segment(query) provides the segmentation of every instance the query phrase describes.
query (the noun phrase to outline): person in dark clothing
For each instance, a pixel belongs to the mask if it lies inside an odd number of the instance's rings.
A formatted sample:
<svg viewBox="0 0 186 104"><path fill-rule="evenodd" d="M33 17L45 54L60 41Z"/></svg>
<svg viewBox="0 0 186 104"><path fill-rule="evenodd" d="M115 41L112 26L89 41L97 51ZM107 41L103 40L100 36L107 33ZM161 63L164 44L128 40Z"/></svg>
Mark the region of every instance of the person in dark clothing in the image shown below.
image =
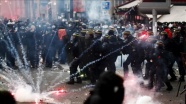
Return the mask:
<svg viewBox="0 0 186 104"><path fill-rule="evenodd" d="M82 40L81 38L81 42L80 47L84 46L84 48L81 48L81 52L82 50L80 57L79 57L81 61L79 67L81 69L83 69L84 65L85 67L87 63L88 65L88 63L93 61L96 60L95 54L97 54L94 47L95 47L97 43L96 42L95 40L94 42L94 32L92 30L88 30L85 35L85 38ZM94 64L92 64L88 66L83 70L82 70L81 74L82 72L86 77L90 79L91 83L95 83L95 77L93 76L95 76L94 72L98 69L95 69L96 65L96 63Z"/></svg>
<svg viewBox="0 0 186 104"><path fill-rule="evenodd" d="M52 68L53 61L55 56L56 48L56 44L58 43L56 43L58 39L57 34L56 36L56 31L53 31L49 29L48 30L44 37L43 53L43 59L45 63L45 66L51 68Z"/></svg>
<svg viewBox="0 0 186 104"><path fill-rule="evenodd" d="M157 45L155 49L154 53L152 57L153 64L153 68L150 71L150 79L149 86L148 86L150 89L153 88L154 80L154 75L156 75L156 79L155 88L156 91L160 91L160 90L163 85L163 83L165 83L167 87L167 89L165 90L171 91L173 88L171 84L168 79L168 65L171 64L170 59L169 52L164 49L164 45L163 42L159 41L155 44Z"/></svg>
<svg viewBox="0 0 186 104"><path fill-rule="evenodd" d="M15 99L13 95L12 97L12 94L8 91L2 91L4 90L0 91L0 100L1 104L16 104L16 100Z"/></svg>
<svg viewBox="0 0 186 104"><path fill-rule="evenodd" d="M5 60L6 50L6 44L4 38L3 33L0 32L0 69L4 68L3 67L2 64L2 60L3 62Z"/></svg>
<svg viewBox="0 0 186 104"><path fill-rule="evenodd" d="M17 34L14 29L14 27L11 23L10 25L8 25L9 30L6 34L5 32L5 37L6 49L6 53L7 65L12 68L15 68L16 67L15 62L16 58L18 58L18 56L16 56L16 51L17 53L16 47L18 44L18 39Z"/></svg>
<svg viewBox="0 0 186 104"><path fill-rule="evenodd" d="M136 58L132 60L131 65L134 75L135 75L141 78L142 76L143 78L142 71L142 64L144 61L146 57L145 56L147 55L145 51L150 51L148 50L147 49L147 48L149 44L147 41L149 37L150 31L146 32L148 33L142 34L138 34L136 38L138 40L134 41L133 46L136 53L132 55L134 55L135 56L132 56Z"/></svg>
<svg viewBox="0 0 186 104"><path fill-rule="evenodd" d="M119 41L118 41L116 36L112 34L113 35L108 35L104 36L103 40L102 41L102 56L105 56L109 54L119 48L120 48L121 45L119 45ZM107 70L115 72L116 70L115 62L119 54L121 54L118 52L120 51L116 52L108 56L102 60L101 59L102 69L103 71L106 67L107 69Z"/></svg>
<svg viewBox="0 0 186 104"><path fill-rule="evenodd" d="M100 42L94 41L94 34L92 30L88 30L85 35L85 37L80 36L79 38L78 36L78 39L77 44L76 44L73 46L78 45L76 46L76 50L72 51L73 52L77 52L73 54L75 58L74 59L71 64L70 69L72 69L73 72L78 71L76 71L78 66L79 66L80 69L83 69L81 73L82 73L89 78L90 78L91 82L91 84L94 84L96 81L95 72L96 74L97 69L95 69L97 66L97 64L95 63L88 66L84 69L83 70L84 66L85 66L89 63L97 59L98 58L97 55L98 54L97 51L99 50L99 46L100 45L96 44ZM74 82L75 81L70 81L73 82L68 84L73 84ZM81 79L79 78L78 78L79 82L78 80L79 83ZM82 47L83 46L85 47Z"/></svg>
<svg viewBox="0 0 186 104"><path fill-rule="evenodd" d="M102 55L103 56L104 56L110 53L111 51L111 46L109 40L110 35L109 37L109 35L105 35L102 40L102 53L101 51ZM113 70L111 71L115 72L115 68L111 66L113 66L114 65L110 66L108 65L111 65L111 60L108 60L111 58L108 57L106 58L102 60L101 59L103 69L101 70L105 70L105 68L109 68L106 70L111 70L109 71Z"/></svg>
<svg viewBox="0 0 186 104"><path fill-rule="evenodd" d="M101 40L102 32L98 30L98 31L95 32L94 37L93 43L94 45L92 48L93 52L94 60L91 61L94 61L97 59L100 59L102 56L102 42ZM98 80L99 76L104 72L104 68L102 67L103 65L102 61L102 60L95 63L94 64L91 70L90 69L91 78L91 80L90 78L92 84L95 84L96 80Z"/></svg>
<svg viewBox="0 0 186 104"><path fill-rule="evenodd" d="M157 40L153 35L152 33L150 36L149 34L149 36L145 42L144 45L145 43L144 47L145 57L146 62L147 60L145 71L145 76L142 78L147 79L149 79L149 73L152 67L153 67L153 63L152 56L154 52L155 47L154 49L155 45L155 44Z"/></svg>
<svg viewBox="0 0 186 104"><path fill-rule="evenodd" d="M137 53L136 46L137 42L133 36L131 35L129 31L125 31L123 34L124 39L124 43L123 43L125 47L122 49L122 52L124 55L127 54L129 55L123 64L124 76L126 78L127 78L129 70L128 67L128 66L130 63L133 68L133 66L132 65L135 60L135 58L136 58L138 54ZM133 70L134 74L136 71L137 70Z"/></svg>
<svg viewBox="0 0 186 104"><path fill-rule="evenodd" d="M124 97L125 89L123 85L123 79L119 76L115 74L115 73L111 71L106 71L108 72L104 72L100 77L94 88L91 92L89 96L85 101L84 104L122 104Z"/></svg>
<svg viewBox="0 0 186 104"><path fill-rule="evenodd" d="M102 40L102 51L101 53L103 57L105 57L105 58L101 60L101 66L99 67L103 68L100 70L105 70L106 67L107 69L107 70L115 72L116 71L116 67L115 63L117 59L117 58L120 54L120 52L119 51L115 52L114 51L120 48L121 48L122 42L122 41L119 37L114 34L114 29L113 31L112 29L108 31L107 35L104 36ZM106 57L104 56L108 56ZM115 53L112 53L113 52Z"/></svg>
<svg viewBox="0 0 186 104"><path fill-rule="evenodd" d="M168 67L169 71L169 73L171 77L170 81L173 81L177 79L174 73L174 70L172 68L175 61L174 60L174 55L173 57L172 51L174 50L173 47L174 46L172 41L171 40L168 36L167 32L165 31L164 31L160 33L160 39L163 43L164 44L164 48L165 50L170 52L171 55L172 53L171 57L172 55L171 59L170 57L171 61L170 59L171 63Z"/></svg>
<svg viewBox="0 0 186 104"><path fill-rule="evenodd" d="M185 71L184 66L183 68L183 63L181 57L181 52L183 52L183 37L181 35L179 30L176 30L173 34L172 43L173 41L172 45L173 49L174 61L177 63L179 71L180 76L179 81L184 81ZM171 76L175 76L173 72L175 71L170 70L170 74ZM173 62L170 67L173 67L173 63L174 64Z"/></svg>
<svg viewBox="0 0 186 104"><path fill-rule="evenodd" d="M75 77L77 80L76 82L78 83L82 83L82 81L79 75L79 73L77 69L77 68L80 63L80 57L79 59L80 51L78 46L79 42L78 44L79 36L79 34L75 33L74 33L71 38L71 42L69 43L68 44L68 49L69 47L72 51L73 59L69 66L70 66L70 81L67 82L67 84L74 84L75 82Z"/></svg>
<svg viewBox="0 0 186 104"><path fill-rule="evenodd" d="M65 64L66 62L66 51L64 51L64 50L66 43L63 38L63 36L67 35L66 30L67 29L65 29L62 27L58 29L58 34L57 32L58 36L57 46L58 60L61 64Z"/></svg>
<svg viewBox="0 0 186 104"><path fill-rule="evenodd" d="M31 67L33 68L37 68L39 64L39 41L38 43L39 38L36 37L41 34L36 34L35 30L35 26L33 24L30 28L30 30L26 32L27 37L26 35L27 45L27 53L28 59L30 62Z"/></svg>
<svg viewBox="0 0 186 104"><path fill-rule="evenodd" d="M168 36L166 31L164 31L160 33L160 39L163 43L164 45L164 49L170 52L172 52L173 48L172 50L172 44L171 40Z"/></svg>

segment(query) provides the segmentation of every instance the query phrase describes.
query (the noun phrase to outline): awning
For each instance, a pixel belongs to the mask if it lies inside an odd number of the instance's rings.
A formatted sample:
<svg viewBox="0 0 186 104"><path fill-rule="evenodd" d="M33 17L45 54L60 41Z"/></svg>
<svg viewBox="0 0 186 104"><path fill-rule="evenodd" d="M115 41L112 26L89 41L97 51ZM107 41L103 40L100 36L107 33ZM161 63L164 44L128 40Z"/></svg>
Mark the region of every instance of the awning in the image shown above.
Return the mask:
<svg viewBox="0 0 186 104"><path fill-rule="evenodd" d="M170 11L170 14L165 15L161 16L158 20L160 22L181 22L186 21L186 6L173 6Z"/></svg>
<svg viewBox="0 0 186 104"><path fill-rule="evenodd" d="M134 1L129 3L119 7L119 9L129 8L133 7L137 5L141 2L140 0L136 0Z"/></svg>
<svg viewBox="0 0 186 104"><path fill-rule="evenodd" d="M153 15L151 14L147 14L145 15L149 18L153 18ZM157 15L157 18L159 18L163 15Z"/></svg>

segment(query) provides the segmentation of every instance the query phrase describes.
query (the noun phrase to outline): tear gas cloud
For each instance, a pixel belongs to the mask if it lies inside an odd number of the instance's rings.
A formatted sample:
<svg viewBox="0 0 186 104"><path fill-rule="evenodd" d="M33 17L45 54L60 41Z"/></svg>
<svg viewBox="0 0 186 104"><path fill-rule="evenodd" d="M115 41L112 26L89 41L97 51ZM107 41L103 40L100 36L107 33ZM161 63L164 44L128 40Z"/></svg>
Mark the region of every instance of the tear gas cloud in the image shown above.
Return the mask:
<svg viewBox="0 0 186 104"><path fill-rule="evenodd" d="M142 78L134 76L130 74L128 78L126 79L124 83L125 89L125 97L124 104L162 104L162 103L156 100L155 97L155 92L141 87L140 84L142 82L144 82L145 85L147 82L145 82Z"/></svg>
<svg viewBox="0 0 186 104"><path fill-rule="evenodd" d="M109 14L107 15L103 15L103 10L101 9L101 5L102 1L98 0L89 0L88 3L87 7L85 8L88 8L87 12L88 18L89 20L102 21L106 21L104 20L111 21L111 18Z"/></svg>

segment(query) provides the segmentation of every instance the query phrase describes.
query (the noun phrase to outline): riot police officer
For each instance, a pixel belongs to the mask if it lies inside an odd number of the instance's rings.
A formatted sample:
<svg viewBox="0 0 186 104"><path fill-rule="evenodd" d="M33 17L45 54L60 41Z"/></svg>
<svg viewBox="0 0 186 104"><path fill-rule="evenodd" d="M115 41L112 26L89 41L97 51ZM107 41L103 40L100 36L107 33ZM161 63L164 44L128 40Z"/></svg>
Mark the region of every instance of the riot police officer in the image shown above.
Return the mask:
<svg viewBox="0 0 186 104"><path fill-rule="evenodd" d="M129 70L128 67L128 65L135 61L136 56L137 58L137 54L136 45L137 41L135 41L135 38L131 35L130 31L125 31L123 34L124 41L123 44L125 47L123 47L122 52L124 55L127 54L129 55L123 64L124 76L126 78L127 78ZM134 70L133 72L135 72Z"/></svg>
<svg viewBox="0 0 186 104"><path fill-rule="evenodd" d="M71 42L69 43L68 44L68 48L71 49L73 57L73 59L69 66L70 66L70 80L66 83L69 84L74 84L75 82L75 77L77 80L76 82L78 83L82 83L82 80L81 79L78 71L77 68L80 63L80 57L79 59L80 54L79 45L78 47L79 41L78 42L79 38L79 34L75 33L74 33L71 38Z"/></svg>
<svg viewBox="0 0 186 104"><path fill-rule="evenodd" d="M159 41L156 43L156 47L152 57L153 65L152 69L150 71L150 77L149 88L152 88L154 83L155 85L155 89L156 91L160 91L160 90L163 85L164 82L167 86L167 89L165 90L171 91L173 88L171 84L168 79L168 65L171 64L170 59L169 52L164 49L164 45L163 42ZM154 81L154 75L156 75L156 84Z"/></svg>

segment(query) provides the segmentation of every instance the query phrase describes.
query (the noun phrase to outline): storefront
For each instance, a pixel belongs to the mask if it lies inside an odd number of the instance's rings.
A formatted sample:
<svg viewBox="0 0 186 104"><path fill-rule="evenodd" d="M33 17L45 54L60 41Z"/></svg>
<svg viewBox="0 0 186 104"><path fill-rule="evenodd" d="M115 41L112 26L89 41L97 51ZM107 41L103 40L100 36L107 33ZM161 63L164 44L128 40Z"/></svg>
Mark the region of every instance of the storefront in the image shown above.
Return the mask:
<svg viewBox="0 0 186 104"><path fill-rule="evenodd" d="M140 2L140 0L132 0L134 1L130 1L122 5L118 6L115 10L116 15L118 15L122 16L126 24L127 20L128 21L132 22L145 23L145 22L148 18L147 16L140 13L139 13L138 9L138 5Z"/></svg>
<svg viewBox="0 0 186 104"><path fill-rule="evenodd" d="M186 15L186 11L184 10L186 10L186 6L172 6L170 12L170 14L164 15L163 15L157 20L160 22L186 22L186 17L185 19Z"/></svg>

